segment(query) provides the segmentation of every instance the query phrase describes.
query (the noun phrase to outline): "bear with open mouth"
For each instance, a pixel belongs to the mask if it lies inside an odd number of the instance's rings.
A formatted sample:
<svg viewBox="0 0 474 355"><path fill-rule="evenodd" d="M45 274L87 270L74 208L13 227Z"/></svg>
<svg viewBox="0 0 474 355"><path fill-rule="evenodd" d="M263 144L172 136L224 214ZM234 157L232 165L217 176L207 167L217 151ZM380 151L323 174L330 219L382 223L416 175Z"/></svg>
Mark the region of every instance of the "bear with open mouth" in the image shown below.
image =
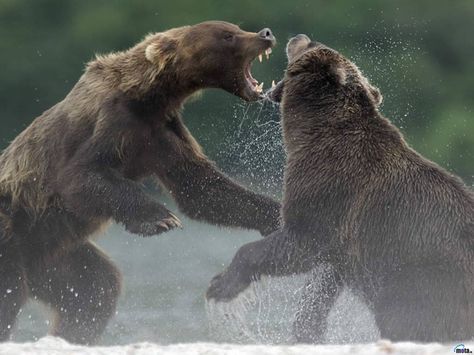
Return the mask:
<svg viewBox="0 0 474 355"><path fill-rule="evenodd" d="M256 194L238 185L216 169L185 126L180 113L185 100L198 90L218 87L251 102L262 97L262 86L253 77L250 70L253 59L269 55L276 40L268 27L256 33L243 31L238 26L225 22L211 21L152 34L128 50L98 57L88 64L85 72L66 97L39 117L14 140L0 156L0 341L8 340L18 314L29 297L35 298L50 307L56 316L50 332L71 342L90 344L96 342L115 310L121 286L120 273L108 257L89 240L90 236L97 233L112 220L123 225L129 232L145 236L155 235L181 226L179 219L163 205L147 194L139 182L145 177L155 177L174 198L179 208L189 217L214 224L254 229L266 235L279 228L280 204L267 197Z"/></svg>
<svg viewBox="0 0 474 355"><path fill-rule="evenodd" d="M207 293L208 300L230 301L263 275L281 276L309 272L322 262L331 266L317 288L309 277L294 326L295 338L302 342L323 342L328 313L343 287L348 287L359 295L372 310L382 337L397 341L445 342L472 338L474 332L474 194L460 179L420 155L408 146L398 129L378 111L382 98L378 89L371 85L354 63L336 51L302 34L289 40L287 47L288 65L284 78L268 94L269 98L280 103L284 138L287 156L282 214L282 228L265 239L244 245L237 253L229 267L213 279Z"/></svg>

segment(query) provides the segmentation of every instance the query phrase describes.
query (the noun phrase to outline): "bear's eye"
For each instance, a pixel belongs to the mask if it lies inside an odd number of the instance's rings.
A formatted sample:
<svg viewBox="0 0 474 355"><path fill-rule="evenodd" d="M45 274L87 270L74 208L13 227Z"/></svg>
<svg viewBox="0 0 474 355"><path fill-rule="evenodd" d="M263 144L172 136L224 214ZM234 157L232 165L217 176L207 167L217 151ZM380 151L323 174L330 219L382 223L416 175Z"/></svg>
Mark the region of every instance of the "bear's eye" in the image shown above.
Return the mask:
<svg viewBox="0 0 474 355"><path fill-rule="evenodd" d="M229 41L227 42L231 42L234 38L234 35L233 34L229 32L225 32L224 35L224 40Z"/></svg>

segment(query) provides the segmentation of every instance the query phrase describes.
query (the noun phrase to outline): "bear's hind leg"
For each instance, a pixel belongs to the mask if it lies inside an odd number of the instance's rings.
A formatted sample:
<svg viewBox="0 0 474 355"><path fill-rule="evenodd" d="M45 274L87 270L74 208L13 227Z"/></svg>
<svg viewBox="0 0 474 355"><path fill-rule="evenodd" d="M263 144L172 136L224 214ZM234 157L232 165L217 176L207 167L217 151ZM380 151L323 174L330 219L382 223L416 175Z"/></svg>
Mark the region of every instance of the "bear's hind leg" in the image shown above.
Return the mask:
<svg viewBox="0 0 474 355"><path fill-rule="evenodd" d="M9 338L19 312L21 308L27 300L27 291L25 273L21 264L21 256L18 252L17 248L9 243L0 246L0 341L7 341Z"/></svg>
<svg viewBox="0 0 474 355"><path fill-rule="evenodd" d="M464 285L464 273L448 267L438 266L406 267L401 270L387 276L383 282L373 304L376 321L381 333L381 337L395 341L447 342L451 341L469 339L473 336L472 331L469 296Z"/></svg>
<svg viewBox="0 0 474 355"><path fill-rule="evenodd" d="M86 243L38 273L31 278L30 285L31 292L40 300L53 308L56 313L56 318L51 331L52 335L59 336L73 343L92 344L96 342L105 329L108 321L115 312L117 301L121 287L121 279L119 271L111 262L106 255L91 243Z"/></svg>

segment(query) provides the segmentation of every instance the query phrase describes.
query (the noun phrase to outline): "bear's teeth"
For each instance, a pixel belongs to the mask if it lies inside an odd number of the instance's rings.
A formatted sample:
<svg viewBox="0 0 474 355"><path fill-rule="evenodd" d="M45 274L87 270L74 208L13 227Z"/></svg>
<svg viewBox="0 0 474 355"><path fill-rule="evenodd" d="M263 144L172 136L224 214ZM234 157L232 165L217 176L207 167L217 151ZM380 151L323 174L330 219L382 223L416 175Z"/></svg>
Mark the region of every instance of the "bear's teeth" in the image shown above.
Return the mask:
<svg viewBox="0 0 474 355"><path fill-rule="evenodd" d="M270 55L272 52L271 48L267 48L269 49L265 50L265 54L268 61Z"/></svg>
<svg viewBox="0 0 474 355"><path fill-rule="evenodd" d="M259 54L258 57L260 63L262 63L263 58L262 54Z"/></svg>
<svg viewBox="0 0 474 355"><path fill-rule="evenodd" d="M264 83L263 82L261 83L260 84L256 86L255 90L260 93L261 92L263 91L263 87Z"/></svg>
<svg viewBox="0 0 474 355"><path fill-rule="evenodd" d="M272 80L272 87L273 89L276 85L274 80Z"/></svg>

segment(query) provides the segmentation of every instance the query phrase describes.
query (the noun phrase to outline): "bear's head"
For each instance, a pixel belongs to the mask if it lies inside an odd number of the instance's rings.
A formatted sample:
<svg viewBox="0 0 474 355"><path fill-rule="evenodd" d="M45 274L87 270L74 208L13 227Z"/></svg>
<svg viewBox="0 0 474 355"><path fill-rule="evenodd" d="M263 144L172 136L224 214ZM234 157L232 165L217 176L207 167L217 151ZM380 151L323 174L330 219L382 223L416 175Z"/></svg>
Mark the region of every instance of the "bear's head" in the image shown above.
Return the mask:
<svg viewBox="0 0 474 355"><path fill-rule="evenodd" d="M246 100L250 101L262 98L262 87L252 75L251 70L252 61L258 57L260 61L271 53L271 49L275 44L275 39L270 29L266 28L256 33L243 31L237 26L230 23L218 21L207 21L199 24L172 29L168 31L151 35L146 38L145 54L148 61L155 65L159 71L174 72L178 81L189 86L194 90L206 88L221 88Z"/></svg>
<svg viewBox="0 0 474 355"><path fill-rule="evenodd" d="M326 104L341 108L341 100L345 100L343 107L354 112L360 112L368 106L372 108L378 108L382 101L382 97L378 89L370 84L360 71L357 66L338 52L318 42L312 40L304 34L299 34L289 40L286 49L288 64L284 78L275 86L267 92L267 97L271 100L277 102L285 101L285 97L293 97L302 100L308 100L321 107Z"/></svg>

